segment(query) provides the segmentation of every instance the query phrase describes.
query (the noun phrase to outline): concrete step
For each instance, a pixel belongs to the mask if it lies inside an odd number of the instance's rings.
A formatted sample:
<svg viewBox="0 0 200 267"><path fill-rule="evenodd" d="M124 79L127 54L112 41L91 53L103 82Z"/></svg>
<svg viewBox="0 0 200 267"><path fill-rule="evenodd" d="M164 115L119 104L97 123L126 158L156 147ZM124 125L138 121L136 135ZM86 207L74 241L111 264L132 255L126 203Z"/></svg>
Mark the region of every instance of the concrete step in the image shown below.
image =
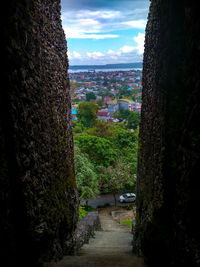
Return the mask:
<svg viewBox="0 0 200 267"><path fill-rule="evenodd" d="M91 249L109 248L112 249L110 248L116 249L114 248L119 248L123 249L125 247L129 247L130 251L132 248L132 234L128 232L106 232L96 231L95 234L94 238L90 238L89 243L90 244L84 244L84 246L80 249L84 249L88 251Z"/></svg>
<svg viewBox="0 0 200 267"><path fill-rule="evenodd" d="M135 256L134 255L124 254L123 255L119 254L117 256L116 252L115 255L98 255L94 256L96 255L72 256L67 256L61 261L57 264L50 267L146 267L144 264L142 259Z"/></svg>
<svg viewBox="0 0 200 267"><path fill-rule="evenodd" d="M145 267L143 260L133 255L132 250L132 236L130 227L125 225L121 225L108 214L106 215L100 215L100 219L102 230L95 232L94 238L90 238L89 243L84 245L78 252L76 256L67 256L63 258L63 260L49 267Z"/></svg>

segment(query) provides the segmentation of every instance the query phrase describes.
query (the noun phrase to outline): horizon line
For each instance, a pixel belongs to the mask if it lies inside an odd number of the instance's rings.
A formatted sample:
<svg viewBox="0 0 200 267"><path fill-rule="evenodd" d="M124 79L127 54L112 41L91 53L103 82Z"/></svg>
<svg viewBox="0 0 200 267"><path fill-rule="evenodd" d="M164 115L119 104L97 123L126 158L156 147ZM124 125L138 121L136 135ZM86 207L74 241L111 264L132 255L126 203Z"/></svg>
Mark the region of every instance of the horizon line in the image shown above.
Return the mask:
<svg viewBox="0 0 200 267"><path fill-rule="evenodd" d="M69 63L69 67L85 66L103 66L114 65L118 65L133 64L143 64L143 63L141 60L140 62L136 62L126 63L116 63L102 64L86 64L74 65L70 65Z"/></svg>

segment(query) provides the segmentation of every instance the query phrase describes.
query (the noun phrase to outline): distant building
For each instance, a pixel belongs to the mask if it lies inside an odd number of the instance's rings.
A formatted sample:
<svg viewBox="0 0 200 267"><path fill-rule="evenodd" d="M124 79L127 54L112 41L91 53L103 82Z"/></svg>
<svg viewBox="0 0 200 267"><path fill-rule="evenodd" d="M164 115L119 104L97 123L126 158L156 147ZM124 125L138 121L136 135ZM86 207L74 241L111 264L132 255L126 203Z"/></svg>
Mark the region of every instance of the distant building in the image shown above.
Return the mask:
<svg viewBox="0 0 200 267"><path fill-rule="evenodd" d="M141 112L141 108L138 108L134 110L135 112L140 113Z"/></svg>
<svg viewBox="0 0 200 267"><path fill-rule="evenodd" d="M114 95L115 95L119 92L117 90L111 89L111 93Z"/></svg>
<svg viewBox="0 0 200 267"><path fill-rule="evenodd" d="M120 99L122 100L118 100L119 108L119 109L126 110L133 110L133 104L134 102L130 100L126 99Z"/></svg>
<svg viewBox="0 0 200 267"><path fill-rule="evenodd" d="M104 111L100 110L97 112L97 116L99 120L108 121L110 120L110 113L108 111Z"/></svg>
<svg viewBox="0 0 200 267"><path fill-rule="evenodd" d="M114 119L113 117L112 121L116 123L120 121L118 119Z"/></svg>
<svg viewBox="0 0 200 267"><path fill-rule="evenodd" d="M72 120L76 120L77 119L77 115L76 117L77 113L77 109L72 109Z"/></svg>
<svg viewBox="0 0 200 267"><path fill-rule="evenodd" d="M104 103L107 104L111 101L112 101L112 98L107 96L106 96L104 98Z"/></svg>
<svg viewBox="0 0 200 267"><path fill-rule="evenodd" d="M77 97L78 99L82 99L85 100L86 98L85 94L78 94Z"/></svg>
<svg viewBox="0 0 200 267"><path fill-rule="evenodd" d="M140 103L136 101L137 102L133 102L133 111L140 112L141 110L141 104Z"/></svg>
<svg viewBox="0 0 200 267"><path fill-rule="evenodd" d="M114 114L115 111L119 110L119 106L118 102L116 102L112 101L114 102L109 102L108 105L108 111L110 114Z"/></svg>
<svg viewBox="0 0 200 267"><path fill-rule="evenodd" d="M108 111L110 114L114 114L114 112L120 109L125 110L135 111L139 111L141 108L141 104L138 102L137 101L135 102L131 100L127 99L119 99L121 100L113 101L108 103Z"/></svg>

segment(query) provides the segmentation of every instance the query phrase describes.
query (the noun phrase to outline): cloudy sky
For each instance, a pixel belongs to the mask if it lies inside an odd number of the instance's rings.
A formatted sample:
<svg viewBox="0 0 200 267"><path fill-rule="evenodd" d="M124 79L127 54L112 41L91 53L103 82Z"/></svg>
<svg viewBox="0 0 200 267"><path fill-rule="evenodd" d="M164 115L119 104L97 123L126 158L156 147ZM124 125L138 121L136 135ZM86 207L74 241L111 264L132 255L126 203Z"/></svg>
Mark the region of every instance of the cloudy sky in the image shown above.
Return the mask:
<svg viewBox="0 0 200 267"><path fill-rule="evenodd" d="M142 61L144 45L144 37L145 29L149 7L149 0L61 0L62 12L62 23L66 35L68 48L68 54L70 65L81 65L106 64L117 63L138 62Z"/></svg>

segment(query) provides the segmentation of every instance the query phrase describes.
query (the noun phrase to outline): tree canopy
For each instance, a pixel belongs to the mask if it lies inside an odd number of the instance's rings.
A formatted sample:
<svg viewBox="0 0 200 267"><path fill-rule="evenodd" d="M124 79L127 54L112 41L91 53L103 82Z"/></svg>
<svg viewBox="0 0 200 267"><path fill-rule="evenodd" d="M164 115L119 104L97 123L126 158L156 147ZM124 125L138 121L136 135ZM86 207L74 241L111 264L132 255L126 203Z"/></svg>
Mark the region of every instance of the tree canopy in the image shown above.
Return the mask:
<svg viewBox="0 0 200 267"><path fill-rule="evenodd" d="M104 138L91 135L87 134L81 134L76 136L75 137L75 142L77 142L81 151L88 154L89 158L95 163L101 165L107 166L114 162L116 158L116 152L113 147L111 142L108 140Z"/></svg>
<svg viewBox="0 0 200 267"><path fill-rule="evenodd" d="M78 146L76 144L75 149L75 171L76 179L78 190L80 194L84 193L84 198L87 200L94 197L99 193L98 186L98 181L94 166L89 159L87 155L87 154L82 153Z"/></svg>
<svg viewBox="0 0 200 267"><path fill-rule="evenodd" d="M129 115L127 119L127 126L130 130L131 129L135 130L138 126L140 122L140 114L136 112L132 111Z"/></svg>
<svg viewBox="0 0 200 267"><path fill-rule="evenodd" d="M86 94L86 101L88 101L88 102L92 99L96 100L94 99L96 99L96 95L92 92L90 92Z"/></svg>
<svg viewBox="0 0 200 267"><path fill-rule="evenodd" d="M97 115L98 107L96 104L88 102L83 102L78 105L77 115L78 121L80 121L84 126L88 128L93 126L95 123L97 119Z"/></svg>
<svg viewBox="0 0 200 267"><path fill-rule="evenodd" d="M118 123L101 121L97 119L97 114L98 106L93 103L88 102L84 102L79 105L77 114L78 120L73 123L73 127L75 146L75 158L76 176L79 192L85 192L86 199L92 198L97 194L98 190L105 193L108 192L115 194L124 190L131 192L135 192L137 168L137 164L138 136L140 116L138 113L127 110L120 110L118 115L124 120Z"/></svg>
<svg viewBox="0 0 200 267"><path fill-rule="evenodd" d="M112 192L113 195L115 200L115 206L116 204L116 194L122 190L125 186L127 184L129 184L131 187L133 184L133 180L129 179L131 178L131 173L130 166L127 165L125 161L124 163L121 159L118 159L113 167L110 166L106 168L104 166L101 170L100 182L99 182L101 190L102 190L105 192Z"/></svg>

